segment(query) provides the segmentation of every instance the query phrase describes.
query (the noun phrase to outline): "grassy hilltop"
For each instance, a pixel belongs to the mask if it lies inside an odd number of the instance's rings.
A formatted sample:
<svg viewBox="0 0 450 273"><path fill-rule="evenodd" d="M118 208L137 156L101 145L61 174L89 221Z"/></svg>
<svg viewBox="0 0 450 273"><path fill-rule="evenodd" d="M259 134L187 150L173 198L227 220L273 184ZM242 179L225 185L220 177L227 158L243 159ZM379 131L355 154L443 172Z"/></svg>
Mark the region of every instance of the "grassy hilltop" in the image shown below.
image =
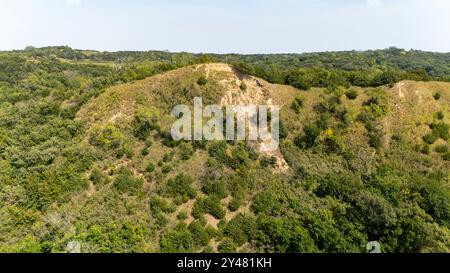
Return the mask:
<svg viewBox="0 0 450 273"><path fill-rule="evenodd" d="M130 52L108 53L81 51L60 47L0 53L0 252L66 252L79 245L82 252L364 252L368 241L380 241L383 252L450 252L450 159L449 140L450 108L449 55L393 49L383 51L272 55L212 55L158 52ZM275 154L261 153L257 146L242 142L174 142L169 133L173 118L170 114L172 107L179 104L193 105L193 97L202 96L205 104L270 103L281 105L281 146Z"/></svg>

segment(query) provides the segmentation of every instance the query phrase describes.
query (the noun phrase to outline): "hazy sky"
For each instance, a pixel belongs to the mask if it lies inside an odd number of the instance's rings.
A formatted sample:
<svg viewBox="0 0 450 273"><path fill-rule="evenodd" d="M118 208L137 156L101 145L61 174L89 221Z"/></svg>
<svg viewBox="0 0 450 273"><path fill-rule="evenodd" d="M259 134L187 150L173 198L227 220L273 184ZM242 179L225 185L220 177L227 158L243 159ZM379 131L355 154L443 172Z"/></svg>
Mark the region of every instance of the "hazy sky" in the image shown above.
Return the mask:
<svg viewBox="0 0 450 273"><path fill-rule="evenodd" d="M21 49L29 45L37 46L66 45L76 48L114 51L119 50L160 50L202 52L272 53L385 48L391 46L436 51L450 51L450 0L164 0L0 0L0 50Z"/></svg>

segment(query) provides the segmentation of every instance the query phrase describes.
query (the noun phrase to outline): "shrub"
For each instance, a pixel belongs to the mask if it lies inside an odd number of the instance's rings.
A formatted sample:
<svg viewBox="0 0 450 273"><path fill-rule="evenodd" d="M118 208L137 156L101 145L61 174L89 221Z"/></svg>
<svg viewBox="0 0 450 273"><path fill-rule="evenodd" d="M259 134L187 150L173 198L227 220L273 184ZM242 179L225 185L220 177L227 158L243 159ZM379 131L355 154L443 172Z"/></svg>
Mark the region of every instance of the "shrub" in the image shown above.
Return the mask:
<svg viewBox="0 0 450 273"><path fill-rule="evenodd" d="M443 112L441 111L436 114L436 118L439 120L443 120L444 118L445 117Z"/></svg>
<svg viewBox="0 0 450 273"><path fill-rule="evenodd" d="M240 214L236 215L231 221L227 223L222 233L227 237L231 238L238 246L240 246L249 241L254 237L257 232L256 222L254 218Z"/></svg>
<svg viewBox="0 0 450 273"><path fill-rule="evenodd" d="M147 109L140 109L135 113L133 124L134 136L140 140L145 141L152 131L155 130L160 131L160 127L159 123L160 115L159 110L154 108L149 108Z"/></svg>
<svg viewBox="0 0 450 273"><path fill-rule="evenodd" d="M194 205L191 213L194 218L198 219L204 215L206 213L205 210L203 203L203 199L197 199Z"/></svg>
<svg viewBox="0 0 450 273"><path fill-rule="evenodd" d="M422 153L427 155L430 154L430 145L428 144L423 144L420 150L421 152Z"/></svg>
<svg viewBox="0 0 450 273"><path fill-rule="evenodd" d="M194 155L195 151L191 143L184 143L180 145L180 156L182 160L188 160Z"/></svg>
<svg viewBox="0 0 450 273"><path fill-rule="evenodd" d="M183 211L180 211L177 217L178 220L183 221L187 219L188 217L188 213L186 211L182 210Z"/></svg>
<svg viewBox="0 0 450 273"><path fill-rule="evenodd" d="M257 151L254 147L248 149L248 155L249 159L255 161L259 159L259 155ZM281 131L280 133L280 139L281 137Z"/></svg>
<svg viewBox="0 0 450 273"><path fill-rule="evenodd" d="M210 214L214 216L215 218L220 219L224 218L226 212L225 211L220 202L220 200L218 197L214 196L210 196L204 199L204 201L205 211Z"/></svg>
<svg viewBox="0 0 450 273"><path fill-rule="evenodd" d="M359 95L357 90L355 88L352 88L348 89L345 93L346 97L351 100L353 100L357 99L358 95Z"/></svg>
<svg viewBox="0 0 450 273"><path fill-rule="evenodd" d="M222 141L218 142L211 143L208 150L209 151L209 155L217 160L222 163L227 163L228 161L228 153L227 155L228 146L226 142L225 141Z"/></svg>
<svg viewBox="0 0 450 273"><path fill-rule="evenodd" d="M449 204L450 200L450 192L444 189L447 184L447 174L445 173L437 172L429 177L421 177L415 176L411 186L412 190L419 193L423 200L424 201L420 203L420 207L424 209L427 213L431 215L436 222L446 225L450 224L450 208Z"/></svg>
<svg viewBox="0 0 450 273"><path fill-rule="evenodd" d="M279 197L275 195L272 191L265 191L256 195L252 204L251 208L254 213L257 214L275 215L279 213L281 209L281 200L279 200Z"/></svg>
<svg viewBox="0 0 450 273"><path fill-rule="evenodd" d="M226 198L229 194L229 193L225 185L224 181L220 180L210 180L206 181L202 188L203 192L209 195L214 195L220 198L221 199Z"/></svg>
<svg viewBox="0 0 450 273"><path fill-rule="evenodd" d="M146 147L144 147L141 152L141 153L143 156L147 156L149 153L149 149Z"/></svg>
<svg viewBox="0 0 450 273"><path fill-rule="evenodd" d="M130 170L124 167L122 167L119 171L119 173L114 182L114 186L119 192L123 193L127 193L131 195L134 195L138 193L139 189L143 186L144 182L142 179L138 179L133 176L133 172Z"/></svg>
<svg viewBox="0 0 450 273"><path fill-rule="evenodd" d="M146 168L146 171L149 173L153 173L155 170L155 166L154 164L150 162L150 164L149 162Z"/></svg>
<svg viewBox="0 0 450 273"><path fill-rule="evenodd" d="M308 126L305 126L303 135L296 138L294 142L297 147L304 149L308 149L313 147L316 145L316 141L320 135L321 131L316 125L312 125Z"/></svg>
<svg viewBox="0 0 450 273"><path fill-rule="evenodd" d="M354 178L350 175L341 175L329 174L319 180L319 184L320 183L315 192L316 196L323 197L329 195L341 200L347 200L357 191L360 186L360 181Z"/></svg>
<svg viewBox="0 0 450 273"><path fill-rule="evenodd" d="M330 113L326 112L327 113L322 113L320 114L318 119L316 122L318 128L322 130L326 130L326 129L330 128L332 119L332 115Z"/></svg>
<svg viewBox="0 0 450 273"><path fill-rule="evenodd" d="M231 238L226 237L226 238L223 239L219 245L218 249L219 253L234 253L236 250L236 246L234 242Z"/></svg>
<svg viewBox="0 0 450 273"><path fill-rule="evenodd" d="M285 83L294 87L305 90L308 90L312 87L327 87L339 85L345 85L345 79L341 78L336 71L332 71L328 70L318 67L314 67L310 68L302 68L291 71L285 78Z"/></svg>
<svg viewBox="0 0 450 273"><path fill-rule="evenodd" d="M399 80L397 73L396 73L393 71L386 71L378 75L374 78L372 82L372 86L376 86L389 85L391 86Z"/></svg>
<svg viewBox="0 0 450 273"><path fill-rule="evenodd" d="M198 199L194 206L193 211L192 213L194 217L199 218L204 214L206 213L210 214L216 218L218 219L222 219L224 218L226 213L225 209L221 206L220 199L216 196L209 196L203 199Z"/></svg>
<svg viewBox="0 0 450 273"><path fill-rule="evenodd" d="M304 103L303 99L298 97L299 98L295 98L291 106L292 109L298 114L300 113L302 108L303 108L304 104Z"/></svg>
<svg viewBox="0 0 450 273"><path fill-rule="evenodd" d="M374 148L378 149L382 147L383 126L378 120L387 114L389 107L388 108L387 98L384 90L379 89L375 89L370 99L364 103L363 111L358 115L358 120L364 124L368 132L369 141L369 145Z"/></svg>
<svg viewBox="0 0 450 273"><path fill-rule="evenodd" d="M171 132L160 132L160 136L162 144L167 147L172 148L178 147L181 143L181 141L177 141L173 139L170 133Z"/></svg>
<svg viewBox="0 0 450 273"><path fill-rule="evenodd" d="M435 100L440 100L441 96L441 93L438 92L433 95L433 96Z"/></svg>
<svg viewBox="0 0 450 273"><path fill-rule="evenodd" d="M197 194L195 190L191 185L193 183L193 179L189 176L182 174L178 174L174 179L170 179L167 184L167 194L171 197L175 198L177 197L181 197L183 201L187 201L196 197L196 193Z"/></svg>
<svg viewBox="0 0 450 273"><path fill-rule="evenodd" d="M267 167L275 167L277 163L277 158L274 156L264 156L260 161L261 166L266 168Z"/></svg>
<svg viewBox="0 0 450 273"><path fill-rule="evenodd" d="M427 145L428 144L431 145L435 143L438 139L439 138L438 135L433 132L429 134L428 134L423 137L423 139Z"/></svg>
<svg viewBox="0 0 450 273"><path fill-rule="evenodd" d="M449 150L447 145L439 145L435 147L435 151L438 153L444 154L448 153Z"/></svg>
<svg viewBox="0 0 450 273"><path fill-rule="evenodd" d="M206 77L204 76L200 76L197 81L197 84L201 86L203 86L207 84L207 82L208 82Z"/></svg>
<svg viewBox="0 0 450 273"><path fill-rule="evenodd" d="M443 160L448 161L450 161L450 152L447 153L442 156Z"/></svg>
<svg viewBox="0 0 450 273"><path fill-rule="evenodd" d="M201 64L210 63L216 62L215 61L213 57L207 54L201 54L199 58L198 56L198 63L203 63Z"/></svg>
<svg viewBox="0 0 450 273"><path fill-rule="evenodd" d="M191 233L195 243L198 246L206 246L210 240L210 235L201 222L197 220L197 221L192 222L189 226L189 230Z"/></svg>
<svg viewBox="0 0 450 273"><path fill-rule="evenodd" d="M385 91L381 89L375 89L372 94L369 100L364 103L364 106L363 111L367 112L371 117L372 120L385 116L388 112L389 108L387 97Z"/></svg>
<svg viewBox="0 0 450 273"><path fill-rule="evenodd" d="M100 185L107 184L108 180L108 178L97 168L93 168L90 175L89 180L95 185Z"/></svg>
<svg viewBox="0 0 450 273"><path fill-rule="evenodd" d="M318 251L314 241L311 237L307 229L304 228L298 221L284 217L270 217L262 215L257 218L257 227L258 231L256 234L256 244L270 252L285 253L310 253Z"/></svg>
<svg viewBox="0 0 450 273"><path fill-rule="evenodd" d="M173 160L173 153L167 153L165 154L164 155L162 161L165 163L167 163Z"/></svg>
<svg viewBox="0 0 450 273"><path fill-rule="evenodd" d="M187 225L183 223L179 223L173 231L165 232L162 236L160 243L161 251L165 253L185 253L194 251L195 242L190 231L189 230Z"/></svg>
<svg viewBox="0 0 450 273"><path fill-rule="evenodd" d="M155 215L160 212L167 213L171 213L175 212L176 208L174 205L169 204L169 203L167 200L157 196L154 195L150 197L149 205L150 207L150 211L151 211L153 215Z"/></svg>
<svg viewBox="0 0 450 273"><path fill-rule="evenodd" d="M348 110L344 107L336 110L335 116L340 122L339 127L343 129L344 129L348 128L352 121L352 119L351 115Z"/></svg>
<svg viewBox="0 0 450 273"><path fill-rule="evenodd" d="M249 152L245 146L245 145L241 143L232 147L231 149L228 149L228 144L224 141L220 141L222 142L217 142L210 145L209 150L209 155L227 166L236 170L246 168L249 162Z"/></svg>
<svg viewBox="0 0 450 273"><path fill-rule="evenodd" d="M130 154L132 152L129 148L124 134L116 127L112 124L108 124L105 128L101 129L94 130L94 131L90 136L89 140L90 144L101 148L105 150L109 150L113 151L114 155L119 158L126 154Z"/></svg>
<svg viewBox="0 0 450 273"><path fill-rule="evenodd" d="M161 170L163 174L168 174L173 171L173 167L170 165L166 165L162 167Z"/></svg>
<svg viewBox="0 0 450 273"><path fill-rule="evenodd" d="M241 169L245 169L248 165L249 161L249 154L247 149L244 144L240 144L238 145L233 147L232 152L231 150L231 155L228 159L227 165L235 170Z"/></svg>
<svg viewBox="0 0 450 273"><path fill-rule="evenodd" d="M373 148L378 149L382 148L382 133L380 132L369 132L368 137L369 135L369 145Z"/></svg>
<svg viewBox="0 0 450 273"><path fill-rule="evenodd" d="M322 142L325 150L328 153L341 153L343 150L343 145L341 139L336 136L328 136L324 138Z"/></svg>
<svg viewBox="0 0 450 273"><path fill-rule="evenodd" d="M240 197L234 197L230 202L228 205L229 210L233 212L237 211L242 205L243 201L244 200Z"/></svg>
<svg viewBox="0 0 450 273"><path fill-rule="evenodd" d="M430 127L433 131L433 135L434 134L438 137L446 141L449 140L450 136L449 132L450 128L450 126L449 125L442 122L438 123L435 123L430 125Z"/></svg>
<svg viewBox="0 0 450 273"><path fill-rule="evenodd" d="M13 245L9 245L5 244L0 245L0 252L3 253L28 253L26 254L34 253L38 254L44 252L42 243L40 243L38 239L32 235L26 235Z"/></svg>
<svg viewBox="0 0 450 273"><path fill-rule="evenodd" d="M360 220L365 226L369 236L376 236L381 233L390 225L394 222L396 217L395 212L390 203L384 198L376 194L364 191L359 192L353 197L356 203L355 209L359 212L358 214L361 219Z"/></svg>
<svg viewBox="0 0 450 273"><path fill-rule="evenodd" d="M247 86L243 81L240 86L240 90L242 91L246 91L248 87Z"/></svg>

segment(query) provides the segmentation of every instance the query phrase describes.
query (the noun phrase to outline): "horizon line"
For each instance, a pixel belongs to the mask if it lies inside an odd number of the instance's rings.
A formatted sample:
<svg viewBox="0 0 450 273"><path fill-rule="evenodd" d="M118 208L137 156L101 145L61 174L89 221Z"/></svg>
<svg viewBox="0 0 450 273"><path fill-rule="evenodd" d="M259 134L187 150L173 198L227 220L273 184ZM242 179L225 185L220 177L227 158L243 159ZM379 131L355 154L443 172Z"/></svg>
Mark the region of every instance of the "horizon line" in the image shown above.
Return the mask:
<svg viewBox="0 0 450 273"><path fill-rule="evenodd" d="M37 46L29 45L24 48L4 49L0 49L0 52L5 52L26 51L30 48L38 49L55 48L61 48L63 47L78 51L93 51L101 53L109 53L132 52L140 53L151 52L165 52L173 54L177 54L186 53L198 55L289 55L302 54L325 53L366 52L375 51L379 51L392 49L396 49L406 51L406 52L415 51L430 53L449 54L450 51L437 51L422 49L412 48L408 49L400 47L395 46L391 46L383 48L359 49L334 50L314 51L290 52L281 52L249 53L227 52L219 52L197 51L196 52L190 51L173 51L166 49L159 49L137 50L130 49L110 50L105 50L89 48L78 48L67 45L59 45Z"/></svg>

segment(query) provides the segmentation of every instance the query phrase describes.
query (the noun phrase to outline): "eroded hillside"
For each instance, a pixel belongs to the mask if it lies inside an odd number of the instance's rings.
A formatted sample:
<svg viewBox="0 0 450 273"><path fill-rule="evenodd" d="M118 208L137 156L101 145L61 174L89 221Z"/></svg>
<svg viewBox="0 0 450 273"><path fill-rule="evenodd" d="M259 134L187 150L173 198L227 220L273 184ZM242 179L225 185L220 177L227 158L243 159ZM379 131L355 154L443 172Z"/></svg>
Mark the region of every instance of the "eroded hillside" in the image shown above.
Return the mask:
<svg viewBox="0 0 450 273"><path fill-rule="evenodd" d="M152 217L163 217L170 228L180 221L193 226L199 220L214 229L221 229L227 220L235 219L241 213L248 216L258 214L258 210L251 209L257 196L280 179L297 179L305 188L306 192L311 191L322 198L341 198L342 190L329 188L323 184L329 183L330 175L336 175L337 183L342 179L349 179L349 192L365 186L359 180L377 172L382 166L406 172L432 173L448 171L448 161L443 160L443 154L434 150L448 143L442 137L432 144L426 144L422 138L432 131L430 127L431 122L449 124L449 85L445 83L425 82L402 82L392 87L365 89L361 88L301 91L291 87L270 84L263 80L243 74L224 64L209 64L188 67L144 80L112 88L90 103L77 114L78 118L89 125L85 139L88 144L94 133L109 127L122 133L123 145L129 148L129 155L121 158L105 155L97 164L97 168L113 181L119 167L124 166L143 179L144 196L165 196L170 199L157 200L175 208ZM206 102L219 104L223 106L245 104L276 104L282 106L282 131L283 139L280 151L272 156L251 149L252 145L198 143L177 145L164 138L173 119L169 114L172 106L183 103L190 106L197 95L203 97ZM180 173L189 177L195 196L180 192L173 196L164 194L170 181L180 182ZM143 114L156 125L156 129L145 139L137 139L135 129L136 118ZM416 193L407 186L406 177L394 176L391 187L407 195L401 198L412 198ZM109 195L114 183L102 189L94 185L96 196ZM151 211L155 204L135 201L139 211ZM247 185L234 188L234 179L242 177L250 180ZM217 237L208 244L216 251L221 237ZM215 208L198 208L202 201ZM444 176L441 184L448 186L448 177ZM314 131L309 137L314 139L304 139L307 131ZM153 172L148 172L149 164L155 167ZM445 113L441 120L437 116L439 112ZM252 244L247 244L242 247L253 248ZM440 93L439 101L433 97ZM424 155L424 149L429 149L429 153ZM316 213L320 213L321 209L315 208Z"/></svg>
<svg viewBox="0 0 450 273"><path fill-rule="evenodd" d="M383 252L433 251L448 252L450 243L449 135L450 111L450 83L404 81L395 85L376 88L314 88L308 92L283 85L275 85L238 71L225 64L201 64L175 70L141 80L114 86L92 99L77 112L75 120L82 130L75 140L78 146L67 152L81 157L88 153L88 163L80 179L86 184L63 202L54 202L44 210L32 216L36 219L32 228L8 232L32 232L37 239L50 232L54 234L53 251L67 251L67 244L79 245L82 252L216 252L252 251L281 252L363 252L368 241L375 240L382 242ZM173 107L180 104L192 106L194 97L202 97L205 104L233 105L246 104L281 105L281 146L275 153L263 153L254 145L243 142L174 142L169 133L174 119L170 114ZM2 212L4 220L15 211Z"/></svg>

